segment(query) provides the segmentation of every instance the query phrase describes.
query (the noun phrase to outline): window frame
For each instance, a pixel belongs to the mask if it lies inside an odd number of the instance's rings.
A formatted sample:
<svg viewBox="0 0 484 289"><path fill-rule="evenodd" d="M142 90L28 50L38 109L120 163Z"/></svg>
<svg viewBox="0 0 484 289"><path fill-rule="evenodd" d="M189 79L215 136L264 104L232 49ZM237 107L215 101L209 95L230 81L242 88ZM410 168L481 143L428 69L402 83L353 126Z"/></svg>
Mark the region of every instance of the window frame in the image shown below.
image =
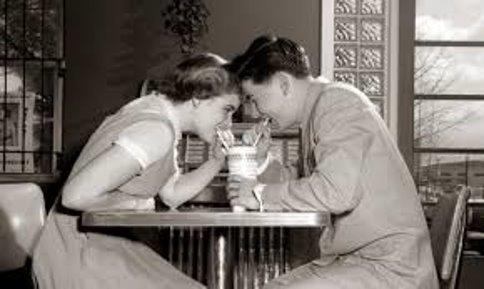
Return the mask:
<svg viewBox="0 0 484 289"><path fill-rule="evenodd" d="M399 0L399 55L398 59L399 67L398 71L399 77L398 100L399 107L398 128L398 145L410 170L415 174L414 154L420 154L424 153L433 154L453 154L465 156L472 155L484 155L484 148L460 148L438 147L427 147L423 148L415 147L414 140L414 127L415 123L414 108L414 102L418 100L447 100L468 101L477 100L484 101L484 92L481 94L421 94L415 93L414 88L415 50L419 47L479 47L484 48L484 41L435 40L417 40L415 36L416 8L416 0ZM466 173L466 184L470 176ZM418 184L418 179L416 179L416 184Z"/></svg>
<svg viewBox="0 0 484 289"><path fill-rule="evenodd" d="M26 62L38 63L44 69L44 62L52 62L56 63L56 68L54 71L56 78L54 85L52 108L53 109L52 124L52 151L46 152L52 154L51 167L50 172L33 173L23 172L6 172L0 171L0 182L23 182L50 183L57 182L60 178L61 172L60 164L62 153L62 116L63 98L65 91L65 72L66 68L65 55L65 0L58 0L59 7L58 12L59 26L57 38L57 55L53 57L11 57L6 54L1 58L4 64L2 66L6 67L8 61L20 61L24 67ZM8 12L8 6L4 6L4 12L6 16ZM2 102L6 98L6 93L2 97ZM40 1L44 6L45 0ZM44 17L44 11L42 11L42 17ZM26 9L25 2L24 3L24 9ZM23 95L25 98L25 88ZM24 20L25 18L25 10L24 12Z"/></svg>

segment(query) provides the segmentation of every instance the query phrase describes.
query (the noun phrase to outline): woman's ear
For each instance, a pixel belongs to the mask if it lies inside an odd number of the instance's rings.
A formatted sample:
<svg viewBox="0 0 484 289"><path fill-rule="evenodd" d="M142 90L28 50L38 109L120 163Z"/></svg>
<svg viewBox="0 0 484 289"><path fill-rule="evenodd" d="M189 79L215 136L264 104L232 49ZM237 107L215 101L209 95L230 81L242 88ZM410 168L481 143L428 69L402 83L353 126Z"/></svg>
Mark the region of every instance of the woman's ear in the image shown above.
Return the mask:
<svg viewBox="0 0 484 289"><path fill-rule="evenodd" d="M279 81L280 88L283 94L283 96L289 96L292 88L291 76L287 73L282 71L281 72L277 72L277 77Z"/></svg>

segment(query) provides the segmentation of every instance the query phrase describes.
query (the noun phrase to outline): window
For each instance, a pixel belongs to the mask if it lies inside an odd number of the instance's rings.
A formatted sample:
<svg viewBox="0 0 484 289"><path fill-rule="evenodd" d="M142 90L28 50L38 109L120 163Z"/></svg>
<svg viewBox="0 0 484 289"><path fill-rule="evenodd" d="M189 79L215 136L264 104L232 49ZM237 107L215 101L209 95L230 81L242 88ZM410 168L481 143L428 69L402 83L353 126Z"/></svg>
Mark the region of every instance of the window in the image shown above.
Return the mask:
<svg viewBox="0 0 484 289"><path fill-rule="evenodd" d="M0 178L5 179L32 178L36 180L45 177L50 179L57 174L57 166L61 145L61 99L63 88L63 12L64 4L62 0L0 0L0 54L2 59L0 73L0 117L1 121L0 130Z"/></svg>
<svg viewBox="0 0 484 289"><path fill-rule="evenodd" d="M484 22L481 16L484 11L484 2L467 0L459 1L419 0L400 1L401 15L400 61L401 69L401 86L406 88L399 91L403 110L407 110L400 119L402 133L407 142L402 146L410 165L413 163L413 173L418 186L422 194L433 194L452 190L455 185L462 183L475 188L484 188L484 181L470 176L484 169L484 134L482 128L484 117L484 43ZM435 171L453 172L453 181L445 183Z"/></svg>

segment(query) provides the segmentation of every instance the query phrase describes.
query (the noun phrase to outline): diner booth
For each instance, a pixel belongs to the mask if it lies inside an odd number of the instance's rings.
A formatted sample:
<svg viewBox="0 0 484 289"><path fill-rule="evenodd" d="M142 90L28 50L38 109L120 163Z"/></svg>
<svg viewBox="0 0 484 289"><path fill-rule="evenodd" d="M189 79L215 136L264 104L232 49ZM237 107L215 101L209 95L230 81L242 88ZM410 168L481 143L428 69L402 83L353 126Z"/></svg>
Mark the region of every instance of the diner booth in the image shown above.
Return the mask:
<svg viewBox="0 0 484 289"><path fill-rule="evenodd" d="M1 34L0 108L0 288L35 288L31 278L31 253L48 213L83 146L105 117L115 112L124 104L143 95L155 76L166 71L186 55L209 51L230 59L243 52L255 37L265 34L284 36L303 44L310 59L312 74L353 85L367 95L385 122L412 174L428 222L439 280L442 288L483 288L484 250L484 137L482 130L484 95L484 28L480 16L484 11L484 4L472 1L404 0L152 0L85 1L45 0L39 1L7 0L0 3ZM148 245L177 268L210 288L260 288L270 280L318 257L318 237L331 222L331 214L318 212L256 212L232 213L226 191L228 171L226 165L209 185L197 196L173 212L156 199L156 212L86 212L80 220L80 225L87 229L122 227L132 230L137 238ZM302 140L300 128L293 127L285 130L273 129L270 152L284 165L291 166L293 177L300 176L305 169L301 163ZM194 135L184 134L178 142L178 165L182 173L191 172L210 157L211 147ZM233 117L233 134L238 137L260 120L261 116L253 104L243 103ZM263 176L262 182L278 182L283 176L275 173ZM177 25L189 25L187 30L180 30Z"/></svg>

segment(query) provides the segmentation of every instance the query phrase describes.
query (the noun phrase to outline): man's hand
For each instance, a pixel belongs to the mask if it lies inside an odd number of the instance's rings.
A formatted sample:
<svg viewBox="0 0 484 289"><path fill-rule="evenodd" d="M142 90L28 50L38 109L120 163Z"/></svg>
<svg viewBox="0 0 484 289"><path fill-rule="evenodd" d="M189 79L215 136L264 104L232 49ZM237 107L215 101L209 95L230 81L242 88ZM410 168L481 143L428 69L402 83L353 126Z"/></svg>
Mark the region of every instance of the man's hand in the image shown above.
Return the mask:
<svg viewBox="0 0 484 289"><path fill-rule="evenodd" d="M228 199L230 200L231 206L242 206L250 210L259 210L259 202L255 197L253 193L253 189L257 184L257 180L250 179L235 175L232 175L228 177L227 189L228 193Z"/></svg>

